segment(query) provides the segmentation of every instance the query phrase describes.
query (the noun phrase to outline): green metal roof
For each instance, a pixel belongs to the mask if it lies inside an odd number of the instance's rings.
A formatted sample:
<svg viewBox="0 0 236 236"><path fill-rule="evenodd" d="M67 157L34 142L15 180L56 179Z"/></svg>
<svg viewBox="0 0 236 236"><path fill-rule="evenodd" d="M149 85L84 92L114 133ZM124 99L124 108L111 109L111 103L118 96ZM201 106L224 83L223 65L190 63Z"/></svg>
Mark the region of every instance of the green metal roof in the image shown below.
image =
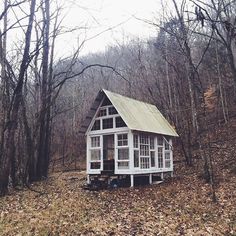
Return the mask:
<svg viewBox="0 0 236 236"><path fill-rule="evenodd" d="M109 99L120 115L128 127L132 130L134 130L154 133L172 136L179 136L174 129L164 117L156 107L156 106L123 96L122 95L105 90L102 90Z"/></svg>

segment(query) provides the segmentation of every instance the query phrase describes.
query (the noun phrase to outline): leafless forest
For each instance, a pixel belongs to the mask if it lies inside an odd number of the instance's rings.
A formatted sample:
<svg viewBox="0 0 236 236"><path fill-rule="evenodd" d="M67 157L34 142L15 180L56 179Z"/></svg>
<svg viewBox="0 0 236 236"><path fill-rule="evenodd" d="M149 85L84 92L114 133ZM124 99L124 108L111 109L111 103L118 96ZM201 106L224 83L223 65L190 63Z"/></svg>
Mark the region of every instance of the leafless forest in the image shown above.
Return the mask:
<svg viewBox="0 0 236 236"><path fill-rule="evenodd" d="M168 12L163 9L162 14L152 21L142 19L147 25L155 28L158 36L147 39L136 39L127 43L118 43L102 53L79 56L86 40L80 44L74 54L66 58L56 58L55 46L59 37L69 31L63 27L62 7L54 1L44 0L40 1L34 0L3 0L0 6L0 61L1 67L0 94L0 195L4 196L10 191L21 188L32 188L32 183L46 179L55 172L65 170L81 170L85 165L85 140L80 128L92 103L100 89L106 89L144 101L155 104L175 128L180 137L175 140L176 150L176 160L183 164L186 172L195 168L198 175L203 177L204 181L209 184L210 197L214 203L218 201L217 195L219 182L218 174L222 172L222 168L228 168L234 180L236 171L235 156L236 77L236 1L226 0L180 0L172 0L172 12ZM16 37L14 32L19 33L24 37Z"/></svg>

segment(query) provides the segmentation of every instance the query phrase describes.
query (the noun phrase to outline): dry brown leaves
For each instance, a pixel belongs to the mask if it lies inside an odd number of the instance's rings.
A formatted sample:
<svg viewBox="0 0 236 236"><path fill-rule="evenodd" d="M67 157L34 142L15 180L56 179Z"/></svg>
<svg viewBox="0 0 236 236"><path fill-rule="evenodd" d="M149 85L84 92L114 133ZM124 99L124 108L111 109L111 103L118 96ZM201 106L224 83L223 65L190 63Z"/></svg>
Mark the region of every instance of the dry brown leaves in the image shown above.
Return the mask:
<svg viewBox="0 0 236 236"><path fill-rule="evenodd" d="M155 185L142 187L128 188L124 188L94 192L83 190L81 187L85 180L85 174L81 173L71 172L72 173L57 174L53 175L49 180L32 186L34 188L47 193L41 195L29 190L19 191L0 199L0 235L200 235L236 235L236 194L235 190L236 182L236 177L232 175L227 181L221 182L217 189L218 204L214 204L211 200L210 187L199 179L195 174L188 176L177 177L167 181L161 185Z"/></svg>

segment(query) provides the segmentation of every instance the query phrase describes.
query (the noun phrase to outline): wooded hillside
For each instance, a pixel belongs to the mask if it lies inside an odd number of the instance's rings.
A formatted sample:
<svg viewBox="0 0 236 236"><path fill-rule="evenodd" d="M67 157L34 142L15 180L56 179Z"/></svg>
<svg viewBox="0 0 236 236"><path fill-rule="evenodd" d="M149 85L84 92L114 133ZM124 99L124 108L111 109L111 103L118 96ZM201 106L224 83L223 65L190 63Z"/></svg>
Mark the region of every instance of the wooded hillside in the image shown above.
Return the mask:
<svg viewBox="0 0 236 236"><path fill-rule="evenodd" d="M235 159L236 73L236 2L228 0L195 0L183 1L171 0L171 9L163 7L162 15L151 21L143 19L148 27L153 26L156 30L156 36L148 39L138 39L109 46L105 52L80 56L85 40L81 43L72 55L65 58L56 57L55 45L60 36L70 31L80 30L81 26L76 29L66 29L63 25L62 7L57 1L17 0L11 1L5 0L0 3L0 169L0 196L5 196L0 199L0 234L9 235L19 233L40 234L41 226L31 226L37 221L47 226L43 235L58 234L64 226L68 235L72 235L76 232L87 234L125 234L174 235L190 234L199 235L235 235L235 185L236 163ZM83 192L81 186L85 181L84 176L74 171L75 178L61 172L85 169L85 136L79 132L92 103L100 89L105 89L156 105L180 135L175 141L176 177L163 185L134 190L119 190L94 193ZM100 229L90 229L106 216L106 211L110 212ZM135 219L143 214L140 225L134 225ZM68 209L59 209L67 201ZM118 212L127 208L125 214ZM181 220L175 225L174 220ZM97 199L102 200L96 205Z"/></svg>

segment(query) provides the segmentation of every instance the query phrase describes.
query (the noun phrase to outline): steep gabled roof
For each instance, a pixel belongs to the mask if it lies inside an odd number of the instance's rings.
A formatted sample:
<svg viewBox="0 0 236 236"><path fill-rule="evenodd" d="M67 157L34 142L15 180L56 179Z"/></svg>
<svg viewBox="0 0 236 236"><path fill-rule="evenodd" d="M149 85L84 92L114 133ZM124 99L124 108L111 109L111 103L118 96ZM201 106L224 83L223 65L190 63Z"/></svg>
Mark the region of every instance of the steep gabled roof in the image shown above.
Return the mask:
<svg viewBox="0 0 236 236"><path fill-rule="evenodd" d="M128 127L132 130L155 133L172 136L179 136L174 129L155 106L150 104L146 103L115 93L105 90L101 90L98 95L90 111L90 116L89 114L88 119L95 115L95 105L98 108L99 101L101 101L105 94L108 98L116 109ZM91 118L90 120L89 124L91 122ZM84 128L86 127L85 124Z"/></svg>
<svg viewBox="0 0 236 236"><path fill-rule="evenodd" d="M103 90L126 124L131 130L143 131L172 136L179 136L174 129L155 106L150 104L146 103L127 97L105 90Z"/></svg>

